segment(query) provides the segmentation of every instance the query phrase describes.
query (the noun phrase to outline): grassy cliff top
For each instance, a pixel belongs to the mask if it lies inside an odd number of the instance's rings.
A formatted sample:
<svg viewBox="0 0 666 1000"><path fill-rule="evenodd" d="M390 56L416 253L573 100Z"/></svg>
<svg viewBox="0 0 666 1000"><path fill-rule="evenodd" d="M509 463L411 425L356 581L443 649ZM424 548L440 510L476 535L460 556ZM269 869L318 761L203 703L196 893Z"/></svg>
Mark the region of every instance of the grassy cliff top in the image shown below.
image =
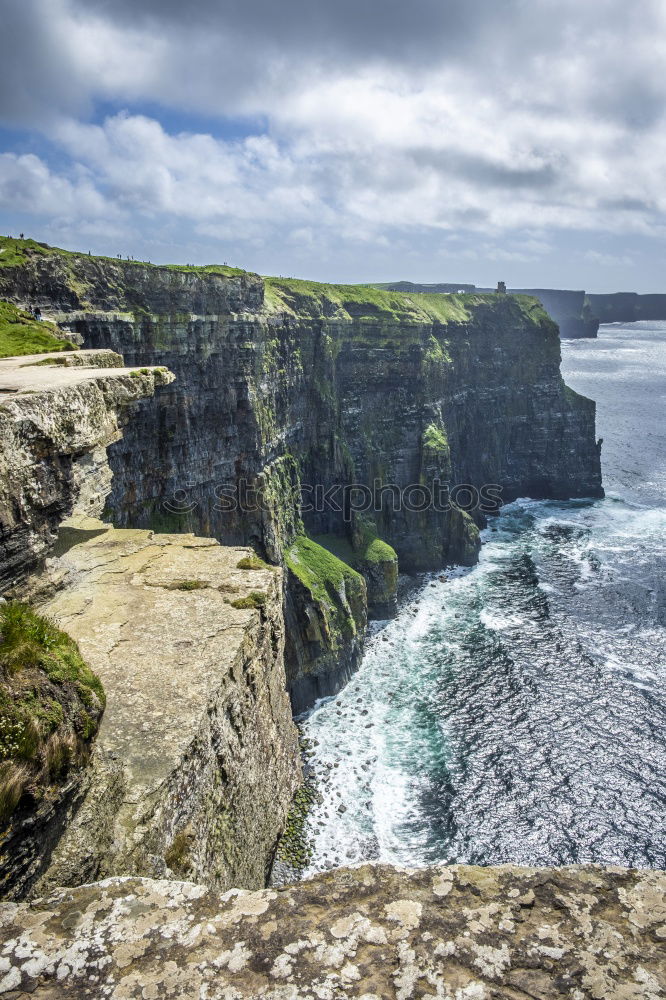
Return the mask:
<svg viewBox="0 0 666 1000"><path fill-rule="evenodd" d="M301 279L264 276L265 308L268 313L284 313L315 319L380 321L397 324L465 324L479 307L513 304L519 315L531 322L541 323L546 315L538 300L524 295L499 296L494 293L479 293L397 292L371 284L352 285L324 283ZM59 256L66 262L90 262L97 268L106 263L130 272L136 267L149 268L157 274L161 271L232 277L243 276L258 280L254 273L225 265L156 264L113 257L94 256L63 250L28 239L22 240L0 236L0 276L5 269L19 268L40 257ZM113 272L115 286L124 284L124 277ZM132 284L128 274L127 283Z"/></svg>
<svg viewBox="0 0 666 1000"><path fill-rule="evenodd" d="M469 306L474 305L473 298L481 300L481 296L410 295L379 289L370 285L349 285L322 283L302 279L265 277L265 301L267 309L274 311L287 311L301 315L342 319L357 318L370 318L397 322L428 323L433 321L446 322L465 322L470 318Z"/></svg>
<svg viewBox="0 0 666 1000"><path fill-rule="evenodd" d="M69 351L77 349L75 345L55 335L56 327L52 322L35 320L32 315L19 309L11 303L0 300L0 358L37 354L59 351Z"/></svg>
<svg viewBox="0 0 666 1000"><path fill-rule="evenodd" d="M98 255L70 251L55 247L29 239L18 239L10 237L0 237L0 268L20 267L35 256L51 256L58 255L64 258L84 258L93 261L103 261L118 265L144 267L182 272L188 272L206 274L217 274L231 277L252 273L239 268L219 264L201 265L179 264L153 264L147 261L129 260L123 257Z"/></svg>
<svg viewBox="0 0 666 1000"><path fill-rule="evenodd" d="M287 311L296 315L343 320L364 319L398 323L464 323L469 321L476 308L506 302L513 303L524 317L533 322L540 322L547 315L538 300L525 295L499 296L494 293L468 293L458 294L395 292L372 285L349 285L322 283L302 279L265 277L265 306L271 312Z"/></svg>

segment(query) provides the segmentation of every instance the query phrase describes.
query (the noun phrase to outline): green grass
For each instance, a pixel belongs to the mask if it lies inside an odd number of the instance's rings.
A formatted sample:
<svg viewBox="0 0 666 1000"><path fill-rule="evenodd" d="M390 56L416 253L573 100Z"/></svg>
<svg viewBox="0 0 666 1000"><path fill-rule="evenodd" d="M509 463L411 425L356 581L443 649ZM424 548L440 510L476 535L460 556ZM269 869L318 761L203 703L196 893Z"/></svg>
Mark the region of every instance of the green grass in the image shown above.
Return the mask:
<svg viewBox="0 0 666 1000"><path fill-rule="evenodd" d="M87 689L103 704L105 696L101 682L85 663L81 656L76 643L49 619L40 615L27 605L21 602L11 601L0 605L0 666L5 673L13 674L27 668L40 668L50 680L62 684L68 682Z"/></svg>
<svg viewBox="0 0 666 1000"><path fill-rule="evenodd" d="M168 585L168 589L182 591L192 591L209 588L210 584L208 582L197 579L189 579L174 582Z"/></svg>
<svg viewBox="0 0 666 1000"><path fill-rule="evenodd" d="M364 590L364 582L360 574L347 563L307 536L299 535L285 553L285 562L289 570L309 592L313 601L319 606L329 631L332 648L336 645L338 636L355 635L357 627L355 617L359 612Z"/></svg>
<svg viewBox="0 0 666 1000"><path fill-rule="evenodd" d="M389 324L464 324L470 321L475 310L482 306L513 308L520 317L536 324L550 319L537 299L524 295L498 296L494 293L463 293L459 294L396 292L373 285L346 285L321 283L302 279L265 277L265 306L271 312L282 311L318 319L377 321ZM434 349L432 360L450 360L439 344Z"/></svg>
<svg viewBox="0 0 666 1000"><path fill-rule="evenodd" d="M391 545L381 539L378 535L376 525L372 519L364 516L357 516L353 534L353 543L345 537L329 534L314 536L314 541L348 565L358 570L362 563L373 563L394 562L398 557Z"/></svg>
<svg viewBox="0 0 666 1000"><path fill-rule="evenodd" d="M36 362L30 363L22 367L51 366L67 366L67 358L63 357L56 358L48 357Z"/></svg>
<svg viewBox="0 0 666 1000"><path fill-rule="evenodd" d="M355 550L358 558L365 562L370 563L392 562L397 560L397 555L393 547L378 537L374 522L367 519L359 518L357 522L356 543Z"/></svg>
<svg viewBox="0 0 666 1000"><path fill-rule="evenodd" d="M297 537L287 552L285 559L287 566L317 600L326 601L337 598L343 586L348 582L354 584L360 579L359 574L347 564L307 536L303 535Z"/></svg>
<svg viewBox="0 0 666 1000"><path fill-rule="evenodd" d="M237 569L252 570L262 570L271 568L265 561L255 554L248 556L240 559L237 564Z"/></svg>
<svg viewBox="0 0 666 1000"><path fill-rule="evenodd" d="M207 265L192 265L168 264L166 265L149 265L152 266L159 266L168 270L207 274L217 274L228 277L241 276L247 274L254 275L244 269L233 267L226 265L211 264Z"/></svg>
<svg viewBox="0 0 666 1000"><path fill-rule="evenodd" d="M422 442L425 450L436 453L449 453L449 445L447 437L443 429L432 423L423 431Z"/></svg>
<svg viewBox="0 0 666 1000"><path fill-rule="evenodd" d="M247 596L231 601L231 606L237 609L256 609L262 607L266 602L266 594L254 591Z"/></svg>
<svg viewBox="0 0 666 1000"><path fill-rule="evenodd" d="M0 824L8 821L26 790L30 789L33 800L39 800L48 788L73 764L80 762L87 741L96 733L106 698L101 682L85 663L75 642L52 622L23 603L12 601L0 605Z"/></svg>
<svg viewBox="0 0 666 1000"><path fill-rule="evenodd" d="M346 319L373 319L397 323L466 322L470 317L469 306L492 297L460 295L455 296L408 294L380 289L369 285L346 285L328 284L298 279L265 277L265 298L267 308L273 311L285 310L318 318L322 317Z"/></svg>
<svg viewBox="0 0 666 1000"><path fill-rule="evenodd" d="M77 350L76 345L58 338L54 335L55 325L47 321L37 321L28 313L22 311L12 304L0 299L0 357L10 357L51 352Z"/></svg>
<svg viewBox="0 0 666 1000"><path fill-rule="evenodd" d="M30 239L23 240L7 237L0 237L0 267L4 268L21 266L30 256L35 254L45 256L52 252L52 248Z"/></svg>
<svg viewBox="0 0 666 1000"><path fill-rule="evenodd" d="M0 237L0 268L21 267L33 255L59 255L70 258L79 258L92 261L106 261L118 265L147 267L187 273L219 274L225 276L237 276L249 273L243 269L218 264L200 265L176 264L153 264L149 262L102 255L90 255L85 253L70 251L40 243L30 239L21 240L9 237Z"/></svg>

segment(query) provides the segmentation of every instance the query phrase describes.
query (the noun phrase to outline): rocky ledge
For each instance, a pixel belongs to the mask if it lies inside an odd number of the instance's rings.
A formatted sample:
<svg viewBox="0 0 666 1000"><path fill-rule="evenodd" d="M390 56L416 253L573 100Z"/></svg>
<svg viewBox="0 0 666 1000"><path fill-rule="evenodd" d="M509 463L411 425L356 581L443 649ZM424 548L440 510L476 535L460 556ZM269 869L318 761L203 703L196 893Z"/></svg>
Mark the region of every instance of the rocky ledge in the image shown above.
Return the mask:
<svg viewBox="0 0 666 1000"><path fill-rule="evenodd" d="M100 515L111 486L111 473L107 459L107 446L118 440L132 406L139 400L153 395L156 387L170 384L174 376L164 367L124 369L122 357L109 349L24 356L0 360L0 577L0 592L22 588L29 574L40 569L53 544L60 521L74 512Z"/></svg>
<svg viewBox="0 0 666 1000"><path fill-rule="evenodd" d="M39 892L109 875L188 877L224 888L239 885L257 888L266 884L270 861L300 778L300 759L286 691L283 659L282 570L266 565L245 547L222 547L213 539L113 528L95 519L74 519L63 524L49 566L66 584L40 609L56 620L78 644L85 661L105 685L107 703L91 762L60 826L65 830L34 890ZM16 830L24 853L39 830ZM0 864L16 868L15 853L4 843ZM36 843L33 873L45 866ZM16 887L16 895L25 892L24 884Z"/></svg>
<svg viewBox="0 0 666 1000"><path fill-rule="evenodd" d="M356 869L341 869L281 890L216 892L191 883L118 878L63 891L29 904L7 904L0 908L0 992L12 998L96 998L205 1000L335 1000L346 997L378 1000L435 997L450 1000L542 1000L565 997L575 1000L653 1000L665 996L666 873L585 867L555 869L455 866L414 871L369 865Z"/></svg>

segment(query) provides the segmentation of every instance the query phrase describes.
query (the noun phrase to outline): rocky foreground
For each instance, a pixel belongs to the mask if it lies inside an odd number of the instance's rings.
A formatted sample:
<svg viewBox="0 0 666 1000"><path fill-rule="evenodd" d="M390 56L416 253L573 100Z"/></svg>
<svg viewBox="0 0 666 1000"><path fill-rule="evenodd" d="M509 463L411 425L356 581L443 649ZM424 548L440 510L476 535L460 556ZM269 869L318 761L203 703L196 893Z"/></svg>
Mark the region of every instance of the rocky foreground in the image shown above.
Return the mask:
<svg viewBox="0 0 666 1000"><path fill-rule="evenodd" d="M356 869L340 869L282 890L216 892L190 883L119 877L56 894L29 904L6 904L0 909L0 993L10 997L59 998L107 998L239 1000L260 997L270 1000L357 998L376 1000L430 997L470 1000L566 997L578 1000L655 1000L666 995L666 873L585 867L555 869L455 866L412 871L369 865Z"/></svg>

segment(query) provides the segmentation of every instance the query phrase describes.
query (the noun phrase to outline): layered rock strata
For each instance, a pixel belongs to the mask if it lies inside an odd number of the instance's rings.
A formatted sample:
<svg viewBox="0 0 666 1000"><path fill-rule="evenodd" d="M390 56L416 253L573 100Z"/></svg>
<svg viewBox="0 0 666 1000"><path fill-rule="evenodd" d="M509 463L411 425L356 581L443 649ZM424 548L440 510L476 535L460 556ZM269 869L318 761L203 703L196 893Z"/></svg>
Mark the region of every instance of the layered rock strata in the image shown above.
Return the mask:
<svg viewBox="0 0 666 1000"><path fill-rule="evenodd" d="M59 523L72 513L100 514L111 487L111 472L107 459L107 447L121 438L121 430L133 406L173 380L173 375L161 367L139 372L123 367L123 358L110 350L28 356L0 359L0 592L19 589L30 573L40 568L54 543Z"/></svg>
<svg viewBox="0 0 666 1000"><path fill-rule="evenodd" d="M78 643L83 657L103 682L108 701L85 782L71 807L68 825L35 892L53 885L71 885L112 874L167 875L190 878L224 887L265 885L272 856L300 777L300 759L286 691L283 659L282 570L255 564L252 551L188 535L159 535L147 530L115 529L93 519L70 521L59 534L57 562L68 583L43 607Z"/></svg>
<svg viewBox="0 0 666 1000"><path fill-rule="evenodd" d="M413 871L369 865L353 870L341 869L281 890L218 893L189 883L115 878L56 894L28 905L0 907L0 992L11 997L57 998L177 998L181 1000L335 1000L354 997L366 1000L414 1000L425 997L459 1000L572 998L578 1000L656 1000L666 995L666 967L663 958L666 935L666 874L588 867L554 869L449 867Z"/></svg>
<svg viewBox="0 0 666 1000"><path fill-rule="evenodd" d="M597 336L599 322L591 300L600 296L588 296L584 290L529 288L509 288L509 294L527 295L538 299L546 311L558 325L561 337L566 339L593 338ZM436 284L418 284L401 280L383 287L406 292L432 293L479 292L493 292L492 288L478 288L474 285Z"/></svg>
<svg viewBox="0 0 666 1000"><path fill-rule="evenodd" d="M369 288L261 278L226 268L169 268L93 258L46 249L26 248L18 264L0 269L0 294L20 304L29 298L90 347L120 350L131 365L166 365L178 375L109 452L114 478L108 509L116 524L210 535L228 544L251 544L272 562L284 562L286 552L305 529L310 536L332 535L353 545L359 511L371 520L374 533L397 553L401 570L414 572L477 559L482 487L496 485L502 498L600 496L600 462L594 434L594 404L565 388L560 375L558 330L534 300L519 296L465 295L408 295ZM301 643L313 662L289 658L290 684L294 693L305 673L327 675L330 649ZM397 575L388 568L382 582L375 564L360 566L378 613L386 614L396 597L387 587ZM335 636L338 684L359 659L356 632ZM287 614L303 623L311 618L298 585L287 587ZM447 484L471 486L450 499L438 489ZM315 609L316 618L335 617L326 606ZM497 490L483 505L490 510L497 502ZM301 487L307 504L298 510Z"/></svg>
<svg viewBox="0 0 666 1000"><path fill-rule="evenodd" d="M112 873L185 875L223 886L263 886L292 797L300 781L300 760L285 682L282 570L262 563L249 548L222 548L215 540L183 535L157 535L147 530L116 530L88 515L101 513L112 484L106 449L119 438L132 405L174 379L164 367L126 369L120 356L105 350L0 360L0 422L3 434L0 452L0 501L2 513L0 576L6 593L31 597L78 642L85 661L103 681L108 703L90 763L81 762L31 810L20 809L0 835L0 877L5 895L21 896L39 886L70 884Z"/></svg>

